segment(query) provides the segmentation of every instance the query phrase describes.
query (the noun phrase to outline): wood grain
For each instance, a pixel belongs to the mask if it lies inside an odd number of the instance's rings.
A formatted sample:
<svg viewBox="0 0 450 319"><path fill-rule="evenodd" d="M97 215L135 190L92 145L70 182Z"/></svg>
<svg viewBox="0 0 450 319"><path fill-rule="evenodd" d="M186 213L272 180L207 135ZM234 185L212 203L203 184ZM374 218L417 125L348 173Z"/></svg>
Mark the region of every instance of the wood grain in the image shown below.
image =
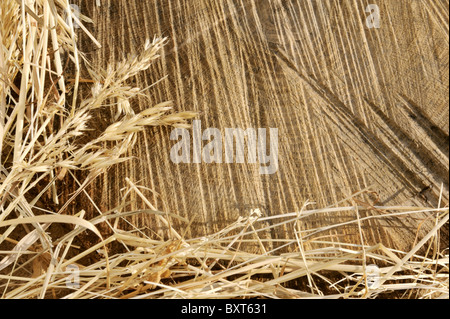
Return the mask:
<svg viewBox="0 0 450 319"><path fill-rule="evenodd" d="M204 128L272 128L279 129L279 171L272 175L259 175L259 164L173 164L168 154L175 142L170 140L171 128L151 128L141 135L138 147L131 153L136 159L112 169L91 187L91 195L101 196L101 207L110 208L118 204L126 177L153 190L145 193L159 210L178 214L189 219L197 216L186 236L198 236L218 230L257 207L266 215L299 211L307 199L316 203L312 207L326 207L370 186L382 205L402 205L437 206L440 187L444 187L443 204L449 203L449 155L448 0L346 0L339 1L317 0L129 0L102 0L99 8L94 1L77 0L82 12L95 21L88 27L103 46L99 50L85 35L80 38L81 48L94 65L103 67L138 51L148 37L167 36L169 41L158 64L136 77L134 84L144 88L167 75L165 79L148 92L152 104L174 99L177 110L196 110ZM432 218L421 224L426 216L418 214L415 218L393 218L386 220L370 220L362 225L366 244L382 243L400 249L410 249L418 230L423 234L434 222ZM303 227L313 228L354 219L354 214L330 214L310 219ZM356 224L323 233L337 239L360 243ZM380 6L381 25L379 29L367 29L365 9L370 2ZM149 104L148 100L138 99L133 107L144 110ZM290 236L292 229L285 229L284 233L268 234L272 239ZM142 225L157 230L156 220L142 219ZM367 194L357 198L372 204L376 197ZM136 199L134 209L141 209L145 205ZM362 216L381 214L371 210Z"/></svg>

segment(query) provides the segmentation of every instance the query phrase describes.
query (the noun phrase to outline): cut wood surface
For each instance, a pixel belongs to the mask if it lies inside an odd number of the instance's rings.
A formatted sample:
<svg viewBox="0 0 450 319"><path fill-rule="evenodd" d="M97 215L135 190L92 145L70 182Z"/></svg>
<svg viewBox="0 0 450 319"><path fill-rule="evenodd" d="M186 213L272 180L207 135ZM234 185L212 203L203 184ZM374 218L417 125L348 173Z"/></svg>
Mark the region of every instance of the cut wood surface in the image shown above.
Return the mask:
<svg viewBox="0 0 450 319"><path fill-rule="evenodd" d="M81 49L94 66L103 68L139 51L149 37L166 36L168 41L157 64L137 76L133 85L145 88L167 76L147 92L149 99L136 98L134 108L144 110L152 104L173 100L177 111L197 110L203 128L217 128L223 133L226 128L278 128L279 168L273 175L259 175L259 164L173 164L169 152L176 141L170 141L171 128L151 128L140 134L138 145L132 152L134 160L114 167L92 184L89 193L98 199L102 209L110 209L118 204L126 186L125 177L146 188L142 190L155 208L194 220L186 236L201 236L220 229L258 207L265 216L300 211L306 201L314 202L309 208L320 208L334 205L360 191L369 190L339 205L365 205L437 207L442 186L442 206L448 204L449 192L449 75L448 0L344 0L340 1L318 0L213 0L102 0L99 7L95 1L77 0L81 13L94 20L87 27L103 47L97 48L90 38L80 32ZM362 223L364 244L380 243L406 251L413 246L418 231L423 235L435 225L433 215L418 214L386 219L369 219ZM302 228L315 228L355 219L354 212L311 216ZM356 243L361 241L357 224L353 223L343 228L328 230L322 234ZM367 28L365 8L372 2L380 7L380 28ZM163 225L149 218L140 222L152 230ZM285 229L285 233L266 234L274 239L292 236L292 229ZM382 215L382 210L361 211L361 217ZM133 209L149 208L136 197Z"/></svg>

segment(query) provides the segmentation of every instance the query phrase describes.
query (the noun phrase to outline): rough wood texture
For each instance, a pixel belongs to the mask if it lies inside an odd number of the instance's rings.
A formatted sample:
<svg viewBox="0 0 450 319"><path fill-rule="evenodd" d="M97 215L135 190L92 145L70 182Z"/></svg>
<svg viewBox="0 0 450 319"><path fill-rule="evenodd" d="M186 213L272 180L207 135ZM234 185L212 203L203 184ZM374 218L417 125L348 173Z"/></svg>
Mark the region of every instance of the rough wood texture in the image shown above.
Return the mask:
<svg viewBox="0 0 450 319"><path fill-rule="evenodd" d="M260 175L256 164L173 164L168 154L175 142L170 140L170 128L157 128L146 130L133 154L137 159L111 170L92 187L92 194L102 194L102 207L110 208L117 204L126 177L155 191L146 193L158 209L179 214L190 219L194 214L198 215L187 236L197 236L217 230L254 208L260 208L266 215L299 211L306 200L314 201L317 208L331 205L369 186L376 192L382 205L437 205L440 186L444 186L444 204L448 203L449 191L449 102L448 97L449 79L448 0L344 0L340 1L318 0L129 0L102 0L99 8L94 1L75 1L95 23L88 27L103 46L98 50L86 36L81 39L82 49L96 66L104 66L140 49L146 39L161 35L170 37L159 64L136 77L136 85L146 87L167 74L166 79L149 91L153 104L174 99L177 110L198 110L203 127L224 128L279 128L279 171L269 176ZM365 240L369 245L379 242L401 249L410 249L419 228L422 233L427 231L427 223L419 226L425 216L417 215L417 219L409 217L380 222L373 220L363 224ZM368 29L364 21L370 15L364 11L370 2L379 5L381 14L381 29ZM306 227L315 227L353 219L354 215L328 215L310 219ZM347 236L349 241L360 242L356 224L337 232L332 230L323 235ZM149 102L143 99L136 101L136 108L144 108ZM357 198L373 203L374 197L364 195ZM268 234L273 237L284 237L292 230L286 229L286 234ZM148 227L157 227L152 220L143 220ZM142 208L142 203L136 201L135 208ZM380 212L372 211L365 214L376 215Z"/></svg>

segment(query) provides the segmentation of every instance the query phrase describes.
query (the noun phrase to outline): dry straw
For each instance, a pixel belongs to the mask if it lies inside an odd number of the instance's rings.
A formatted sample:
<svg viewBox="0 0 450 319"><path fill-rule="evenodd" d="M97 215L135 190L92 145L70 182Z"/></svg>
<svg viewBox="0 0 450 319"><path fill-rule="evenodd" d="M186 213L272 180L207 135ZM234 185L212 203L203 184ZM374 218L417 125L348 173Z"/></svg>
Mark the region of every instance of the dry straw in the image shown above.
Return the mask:
<svg viewBox="0 0 450 319"><path fill-rule="evenodd" d="M146 126L165 125L188 127L187 123L196 113L170 113L173 103L165 102L137 114L132 109L130 100L144 91L126 84L128 79L151 66L166 40L158 38L147 42L139 55L125 60L104 70L92 70L78 50L72 19L66 19L69 2L61 0L2 0L0 4L0 149L0 297L5 298L350 298L374 298L381 295L408 298L448 298L448 249L439 245L439 231L448 221L448 207L435 208L350 206L308 210L308 202L300 212L263 217L256 209L219 232L202 238L185 238L185 232L172 226L176 218L188 229L193 220L186 220L173 214L157 211L140 190L140 186L126 177L127 189L121 205L94 218L82 210L74 216L67 215L67 208L82 192L87 196L86 187L106 169L128 159L124 156L132 149L137 136ZM418 241L408 253L381 245L367 246L362 243L338 243L333 239L321 235L324 231L363 221L358 212L363 210L376 210L383 214L366 218L387 218L400 215L415 215L426 212L435 218L435 227L428 235ZM354 212L355 220L316 229L302 229L302 219L312 215L338 213L344 211ZM165 227L164 238L147 236L128 217L154 214ZM114 123L87 141L90 120L96 111L108 108L113 113ZM68 200L60 203L58 182L74 178L80 187ZM79 96L82 64L87 67L91 78L91 96ZM263 234L279 228L291 228L296 237L282 240L266 239ZM53 224L71 224L73 229L55 237L46 232ZM132 196L141 198L149 209L139 211L126 211ZM98 239L86 249L80 251L74 241L86 238L86 231ZM374 285L367 273L369 259L381 266ZM77 287L68 285L68 267L76 266L79 270ZM73 16L79 26L99 45L83 24L89 18ZM54 205L44 208L38 205L49 194ZM77 181L74 171L87 171L85 180ZM69 61L75 71L69 78L64 61ZM106 224L108 229L100 231L100 224ZM98 257L93 260L84 258L94 254Z"/></svg>

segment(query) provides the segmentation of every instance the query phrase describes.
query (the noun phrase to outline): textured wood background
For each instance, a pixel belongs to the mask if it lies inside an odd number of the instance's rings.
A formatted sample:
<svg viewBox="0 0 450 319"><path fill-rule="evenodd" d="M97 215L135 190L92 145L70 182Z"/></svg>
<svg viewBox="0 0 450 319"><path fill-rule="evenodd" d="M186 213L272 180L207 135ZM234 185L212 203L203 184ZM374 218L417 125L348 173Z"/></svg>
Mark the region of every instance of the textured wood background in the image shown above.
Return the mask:
<svg viewBox="0 0 450 319"><path fill-rule="evenodd" d="M444 204L448 203L449 174L449 65L448 0L212 0L102 0L99 8L93 0L74 1L94 22L89 28L102 45L100 50L85 36L80 38L81 48L94 65L104 67L140 50L147 37L168 36L169 41L158 64L136 77L134 85L146 87L165 76L169 77L148 91L153 104L174 99L177 110L198 110L203 127L224 128L279 128L279 171L272 175L259 175L259 164L173 164L168 153L176 141L170 141L171 128L151 128L141 135L138 147L132 153L137 159L112 169L91 187L91 195L99 197L102 208L111 208L118 204L126 177L153 190L145 193L159 210L176 213L189 219L198 215L187 236L198 236L218 230L253 208L259 208L267 215L299 211L306 200L316 202L311 208L332 205L354 193L370 186L379 195L379 205L437 205L440 186L444 184ZM363 225L366 244L381 243L406 250L412 246L419 225L425 215L381 221L372 220ZM303 227L316 227L356 218L354 215L334 214L310 219ZM381 28L367 29L365 9L370 2L380 6ZM357 225L326 233L358 242ZM135 108L143 109L149 106L148 100L135 100ZM155 220L141 220L144 225L156 228ZM285 229L286 233L268 234L273 237L286 237L291 230ZM375 196L358 196L362 200L373 202ZM135 209L145 205L136 199ZM423 234L428 227L426 222L420 229ZM369 215L379 214L372 210Z"/></svg>

